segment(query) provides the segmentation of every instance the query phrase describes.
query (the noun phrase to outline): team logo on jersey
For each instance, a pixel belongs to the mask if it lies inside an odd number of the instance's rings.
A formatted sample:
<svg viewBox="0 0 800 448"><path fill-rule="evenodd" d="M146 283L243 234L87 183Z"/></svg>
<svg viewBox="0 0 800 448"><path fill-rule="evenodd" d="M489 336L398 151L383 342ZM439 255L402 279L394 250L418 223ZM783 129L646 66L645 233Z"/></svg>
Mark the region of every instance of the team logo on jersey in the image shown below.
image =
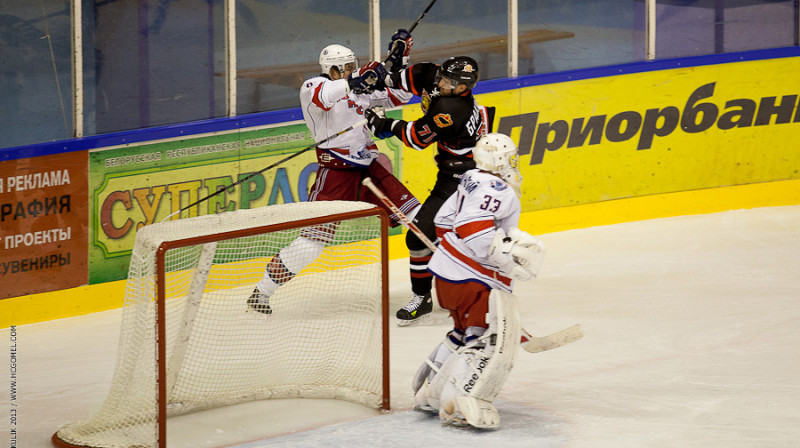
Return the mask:
<svg viewBox="0 0 800 448"><path fill-rule="evenodd" d="M439 128L443 128L449 126L453 124L453 121L450 115L451 114L438 114L433 117L434 122L436 123Z"/></svg>
<svg viewBox="0 0 800 448"><path fill-rule="evenodd" d="M498 191L503 191L508 188L508 184L498 179L491 179L489 183L490 188L491 188Z"/></svg>
<svg viewBox="0 0 800 448"><path fill-rule="evenodd" d="M435 98L440 95L438 88L434 88L430 93L425 89L422 90L421 103L420 103L423 114L426 114L429 108L431 101Z"/></svg>

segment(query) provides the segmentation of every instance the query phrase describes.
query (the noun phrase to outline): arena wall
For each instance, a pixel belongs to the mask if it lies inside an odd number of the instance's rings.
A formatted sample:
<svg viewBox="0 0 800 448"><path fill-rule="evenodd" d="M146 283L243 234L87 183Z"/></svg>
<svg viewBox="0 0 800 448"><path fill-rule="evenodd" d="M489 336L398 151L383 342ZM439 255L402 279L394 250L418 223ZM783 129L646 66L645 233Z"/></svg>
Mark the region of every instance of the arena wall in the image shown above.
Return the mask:
<svg viewBox="0 0 800 448"><path fill-rule="evenodd" d="M632 64L484 82L475 89L479 103L496 107L495 130L511 135L520 146L520 168L524 178L522 227L535 234L654 218L758 207L800 204L800 87L796 75L800 67L800 49L790 48ZM1 150L0 155L0 215L3 229L0 262L0 328L117 308L122 305L125 278L136 229L163 219L200 198L313 144L298 109ZM305 200L317 164L311 150L179 215L184 217ZM415 194L424 199L435 178L432 149L416 152L391 139L378 144L392 162L394 169ZM402 235L395 231L389 252L392 258L407 258ZM416 101L389 114L411 120L422 114Z"/></svg>

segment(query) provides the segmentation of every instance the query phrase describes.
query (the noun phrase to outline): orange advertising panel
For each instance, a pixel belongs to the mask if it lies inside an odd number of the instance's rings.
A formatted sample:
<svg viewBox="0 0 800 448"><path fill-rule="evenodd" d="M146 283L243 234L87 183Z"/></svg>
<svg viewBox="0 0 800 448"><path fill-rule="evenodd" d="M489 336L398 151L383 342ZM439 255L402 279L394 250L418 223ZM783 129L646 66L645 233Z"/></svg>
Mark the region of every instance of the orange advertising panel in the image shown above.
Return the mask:
<svg viewBox="0 0 800 448"><path fill-rule="evenodd" d="M83 151L74 152L0 162L0 299L69 288L87 283L88 164L87 153Z"/></svg>

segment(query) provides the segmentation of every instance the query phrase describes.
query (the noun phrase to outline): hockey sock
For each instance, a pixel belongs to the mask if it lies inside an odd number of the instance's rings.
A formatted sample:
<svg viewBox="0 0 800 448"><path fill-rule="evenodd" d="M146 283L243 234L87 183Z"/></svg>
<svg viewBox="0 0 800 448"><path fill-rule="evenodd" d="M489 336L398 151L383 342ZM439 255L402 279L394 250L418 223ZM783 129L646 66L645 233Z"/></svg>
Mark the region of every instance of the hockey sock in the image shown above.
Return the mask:
<svg viewBox="0 0 800 448"><path fill-rule="evenodd" d="M270 296L282 284L292 279L296 275L288 270L281 259L280 255L276 255L269 262L263 278L256 285L259 290L265 295Z"/></svg>
<svg viewBox="0 0 800 448"><path fill-rule="evenodd" d="M272 294L280 285L292 279L304 268L318 257L324 249L325 243L321 241L310 239L302 236L297 238L284 248L269 262L264 277L256 284L260 291L268 295Z"/></svg>
<svg viewBox="0 0 800 448"><path fill-rule="evenodd" d="M433 253L429 250L422 251L410 251L410 255L409 259L410 265L410 277L413 293L419 295L429 294L432 289L433 276L428 270L428 265Z"/></svg>
<svg viewBox="0 0 800 448"><path fill-rule="evenodd" d="M297 238L291 243L280 251L279 255L284 265L289 272L295 275L312 262L321 254L325 247L325 243L318 240L313 240L302 236Z"/></svg>

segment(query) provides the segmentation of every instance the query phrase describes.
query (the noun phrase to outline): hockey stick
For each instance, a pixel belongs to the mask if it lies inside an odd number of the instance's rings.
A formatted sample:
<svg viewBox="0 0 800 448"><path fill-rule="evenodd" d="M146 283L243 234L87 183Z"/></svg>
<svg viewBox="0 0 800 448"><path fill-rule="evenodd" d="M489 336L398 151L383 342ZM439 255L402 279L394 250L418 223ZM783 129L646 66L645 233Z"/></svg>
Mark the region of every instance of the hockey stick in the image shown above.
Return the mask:
<svg viewBox="0 0 800 448"><path fill-rule="evenodd" d="M416 20L413 25L409 28L408 32L411 33L416 27L422 19L432 7L435 3L438 0L432 0L422 13Z"/></svg>
<svg viewBox="0 0 800 448"><path fill-rule="evenodd" d="M576 324L572 326L546 336L536 337L529 334L524 328L522 330L521 345L527 352L536 353L557 348L576 341L583 337L582 329L580 324Z"/></svg>
<svg viewBox="0 0 800 448"><path fill-rule="evenodd" d="M234 183L223 188L218 189L217 191L186 206L177 211L170 214L163 219L162 222L177 214L201 203L225 191L231 192L234 187L281 164L298 156L347 132L365 125L367 120L363 119L350 126L308 146L281 160L276 162L269 166L247 176Z"/></svg>
<svg viewBox="0 0 800 448"><path fill-rule="evenodd" d="M437 0L432 0L422 13L416 20L408 30L409 35L415 29L422 19L433 6ZM385 64L398 47L396 43L393 43L392 48L389 52L389 54L383 62Z"/></svg>
<svg viewBox="0 0 800 448"><path fill-rule="evenodd" d="M403 226L413 233L432 251L436 252L436 247L418 227L372 182L372 180L368 177L362 180L362 184L370 189L382 203L394 213Z"/></svg>
<svg viewBox="0 0 800 448"><path fill-rule="evenodd" d="M576 324L570 327L552 334L540 337L533 336L523 328L521 328L521 346L527 351L533 353L554 349L578 340L583 336L580 324ZM423 232L376 186L368 176L361 183L370 189L381 201L385 205L397 216L399 220L407 229L415 234L431 251L435 252L437 248Z"/></svg>

